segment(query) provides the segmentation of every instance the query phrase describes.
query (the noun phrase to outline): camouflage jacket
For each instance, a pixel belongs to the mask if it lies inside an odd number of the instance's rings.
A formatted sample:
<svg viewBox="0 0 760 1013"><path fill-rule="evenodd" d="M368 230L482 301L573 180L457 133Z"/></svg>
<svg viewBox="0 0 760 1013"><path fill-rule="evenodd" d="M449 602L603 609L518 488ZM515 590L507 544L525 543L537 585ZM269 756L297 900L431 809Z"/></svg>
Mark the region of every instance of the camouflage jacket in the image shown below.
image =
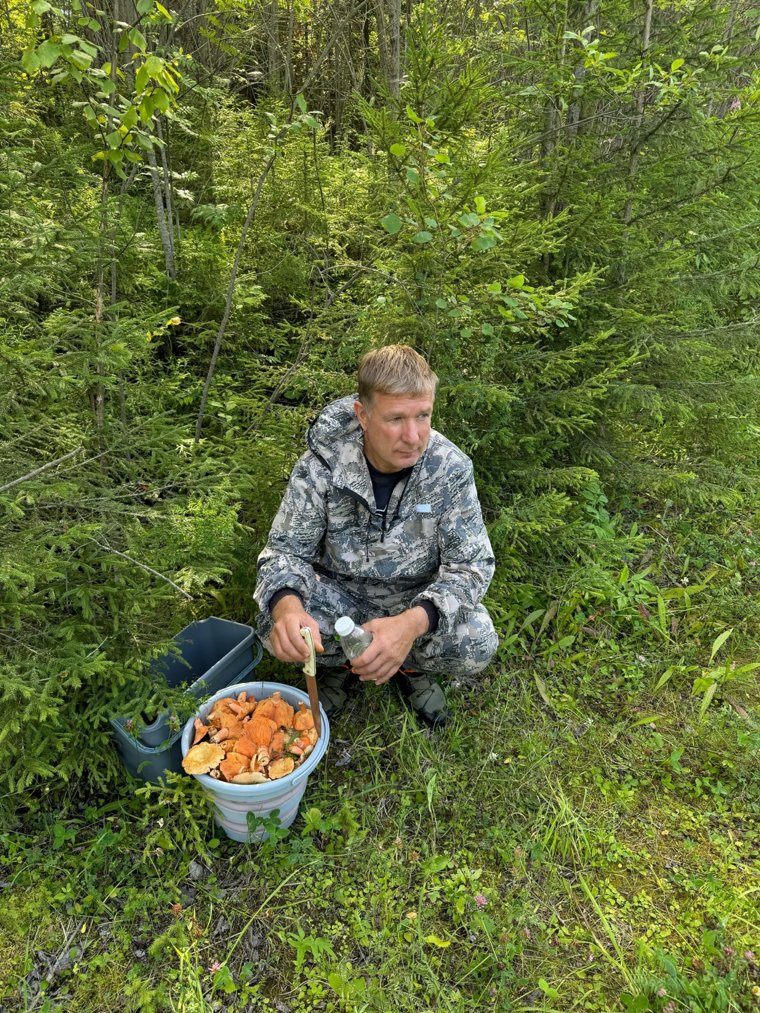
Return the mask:
<svg viewBox="0 0 760 1013"><path fill-rule="evenodd" d="M318 574L335 579L349 592L377 603L383 614L395 614L424 600L432 602L439 612L438 631L445 635L482 599L494 572L494 558L481 513L470 459L450 441L432 429L428 445L405 482L397 483L385 512L378 511L363 448L363 433L353 410L353 395L328 404L306 434L309 450L296 463L265 547L258 559L258 580L254 598L264 612L273 594L286 587L299 593L306 609Z"/></svg>

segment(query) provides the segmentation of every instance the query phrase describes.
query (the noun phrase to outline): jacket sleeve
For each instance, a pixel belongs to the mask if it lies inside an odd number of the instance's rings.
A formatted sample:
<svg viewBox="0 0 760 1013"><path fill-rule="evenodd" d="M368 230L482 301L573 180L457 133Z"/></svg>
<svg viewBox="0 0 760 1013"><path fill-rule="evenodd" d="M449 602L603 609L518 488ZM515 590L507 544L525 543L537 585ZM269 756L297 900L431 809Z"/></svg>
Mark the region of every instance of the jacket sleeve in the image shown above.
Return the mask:
<svg viewBox="0 0 760 1013"><path fill-rule="evenodd" d="M438 610L439 618L437 632L443 634L452 632L458 621L459 614L471 611L480 601L489 586L495 567L493 552L483 519L474 480L472 465L469 463L452 477L447 492L451 500L441 519L438 528L438 541L441 562L435 580L414 598L413 606L429 600Z"/></svg>
<svg viewBox="0 0 760 1013"><path fill-rule="evenodd" d="M267 543L257 560L257 582L254 598L262 612L267 613L272 595L286 587L298 594L307 609L315 586L315 573L313 565L319 556L319 550L326 528L326 502L328 486L325 470L312 453L306 452L295 465L279 508L271 527Z"/></svg>

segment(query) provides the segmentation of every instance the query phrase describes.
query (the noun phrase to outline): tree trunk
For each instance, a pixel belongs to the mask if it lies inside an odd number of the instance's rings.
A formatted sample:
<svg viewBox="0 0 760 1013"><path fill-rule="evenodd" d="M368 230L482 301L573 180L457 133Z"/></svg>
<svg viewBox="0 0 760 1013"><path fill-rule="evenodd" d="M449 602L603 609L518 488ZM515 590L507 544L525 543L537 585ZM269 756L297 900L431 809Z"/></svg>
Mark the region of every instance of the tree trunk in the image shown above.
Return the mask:
<svg viewBox="0 0 760 1013"><path fill-rule="evenodd" d="M161 179L158 169L154 148L152 146L148 151L148 160L153 188L154 200L156 211L157 224L164 254L167 277L172 280L176 280L176 269L174 259L174 254L171 219L167 220L167 211L162 190Z"/></svg>
<svg viewBox="0 0 760 1013"><path fill-rule="evenodd" d="M637 91L636 98L633 136L629 158L628 175L628 194L623 215L623 220L626 225L630 223L633 212L633 193L638 166L641 141L641 132L645 101L645 88L641 85ZM642 59L644 59L650 45L653 8L653 0L646 0L647 5L642 36Z"/></svg>

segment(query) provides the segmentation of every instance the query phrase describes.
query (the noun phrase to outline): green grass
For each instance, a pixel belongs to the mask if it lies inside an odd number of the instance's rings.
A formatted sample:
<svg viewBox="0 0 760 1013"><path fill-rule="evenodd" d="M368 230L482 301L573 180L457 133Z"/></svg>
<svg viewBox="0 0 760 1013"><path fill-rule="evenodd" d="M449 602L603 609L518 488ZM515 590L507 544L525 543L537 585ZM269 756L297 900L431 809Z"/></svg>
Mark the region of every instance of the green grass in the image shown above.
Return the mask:
<svg viewBox="0 0 760 1013"><path fill-rule="evenodd" d="M714 610L731 595L728 577L701 606L678 602L680 629L666 640L622 602L604 637L580 633L588 618L578 616L567 652L557 653L551 623L484 676L480 684L452 689L454 722L434 737L419 728L388 689L364 688L333 725L330 749L310 781L296 824L267 843L247 847L217 836L206 804L193 782L183 777L164 790L125 781L108 799L81 798L74 787L16 800L20 808L0 852L0 1006L6 1011L200 1010L255 1011L541 1011L749 1011L760 1009L760 730L757 681L752 671L717 694L700 717L701 695L690 693L693 680L710 667L710 646L722 627ZM738 628L735 637L742 661L755 659L752 630ZM699 670L677 673L655 691L666 665L688 663ZM297 679L269 661L261 670Z"/></svg>

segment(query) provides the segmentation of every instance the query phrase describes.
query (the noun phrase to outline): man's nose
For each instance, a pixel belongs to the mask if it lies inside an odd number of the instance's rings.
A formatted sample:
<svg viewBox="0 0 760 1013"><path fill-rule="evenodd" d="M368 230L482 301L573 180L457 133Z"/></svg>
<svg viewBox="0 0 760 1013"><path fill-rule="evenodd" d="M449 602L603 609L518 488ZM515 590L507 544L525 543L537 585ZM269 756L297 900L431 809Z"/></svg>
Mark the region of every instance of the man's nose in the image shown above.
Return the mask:
<svg viewBox="0 0 760 1013"><path fill-rule="evenodd" d="M419 438L419 434L415 420L409 420L404 424L402 436L405 443L412 444L416 444Z"/></svg>

